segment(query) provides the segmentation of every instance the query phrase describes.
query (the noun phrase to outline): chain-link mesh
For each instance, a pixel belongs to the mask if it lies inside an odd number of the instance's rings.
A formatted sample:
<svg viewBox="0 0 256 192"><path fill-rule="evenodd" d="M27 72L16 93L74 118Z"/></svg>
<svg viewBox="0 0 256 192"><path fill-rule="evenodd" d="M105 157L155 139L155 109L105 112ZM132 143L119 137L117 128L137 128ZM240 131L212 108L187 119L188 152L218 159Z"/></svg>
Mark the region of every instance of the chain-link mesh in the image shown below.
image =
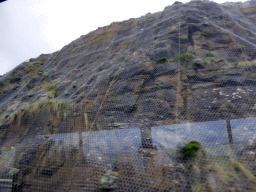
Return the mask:
<svg viewBox="0 0 256 192"><path fill-rule="evenodd" d="M166 7L164 11L118 23L99 29L79 38L56 53L41 56L23 63L0 79L0 144L1 148L0 159L0 191L71 191L161 191L256 191L255 139L256 93L256 11L255 2L218 4L206 1L192 1L186 4L176 2L171 6Z"/></svg>

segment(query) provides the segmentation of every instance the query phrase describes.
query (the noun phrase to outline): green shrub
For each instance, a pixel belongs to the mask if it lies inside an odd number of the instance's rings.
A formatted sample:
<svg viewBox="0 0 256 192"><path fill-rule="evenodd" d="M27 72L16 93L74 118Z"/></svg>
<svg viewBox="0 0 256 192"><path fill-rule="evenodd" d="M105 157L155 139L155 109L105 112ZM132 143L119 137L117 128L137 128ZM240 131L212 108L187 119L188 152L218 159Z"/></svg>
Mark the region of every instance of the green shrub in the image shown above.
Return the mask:
<svg viewBox="0 0 256 192"><path fill-rule="evenodd" d="M130 60L127 58L125 58L124 61L127 62Z"/></svg>
<svg viewBox="0 0 256 192"><path fill-rule="evenodd" d="M214 57L216 56L212 53L208 53L207 52L206 57Z"/></svg>
<svg viewBox="0 0 256 192"><path fill-rule="evenodd" d="M4 83L0 81L0 87L6 85Z"/></svg>
<svg viewBox="0 0 256 192"><path fill-rule="evenodd" d="M165 57L161 57L157 59L157 62L162 63L166 62L167 60L167 58Z"/></svg>
<svg viewBox="0 0 256 192"><path fill-rule="evenodd" d="M186 158L187 157L196 157L197 151L201 148L201 144L199 142L195 141L191 141L191 142L187 144L187 145L182 148L182 151Z"/></svg>
<svg viewBox="0 0 256 192"><path fill-rule="evenodd" d="M179 62L184 65L187 64L189 64L195 57L195 55L191 53L189 53L185 52L187 53L182 53L173 57L173 61L178 63Z"/></svg>

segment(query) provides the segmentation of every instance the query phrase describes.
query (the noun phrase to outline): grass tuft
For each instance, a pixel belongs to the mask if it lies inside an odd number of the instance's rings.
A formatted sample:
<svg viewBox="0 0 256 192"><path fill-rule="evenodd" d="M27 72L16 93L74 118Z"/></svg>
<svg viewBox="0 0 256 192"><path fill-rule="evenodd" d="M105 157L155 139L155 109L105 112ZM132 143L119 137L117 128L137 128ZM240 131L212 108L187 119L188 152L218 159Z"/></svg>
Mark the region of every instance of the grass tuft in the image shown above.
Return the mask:
<svg viewBox="0 0 256 192"><path fill-rule="evenodd" d="M44 90L49 94L47 95L51 98L54 98L58 96L60 93L59 89L58 89L53 81L46 83L43 88L44 88Z"/></svg>
<svg viewBox="0 0 256 192"><path fill-rule="evenodd" d="M183 65L191 63L191 62L195 57L195 55L191 53L185 52L187 53L182 53L173 57L173 61L177 63L179 62Z"/></svg>
<svg viewBox="0 0 256 192"><path fill-rule="evenodd" d="M17 122L19 126L25 117L30 117L32 118L37 116L42 110L46 110L48 113L55 114L63 113L67 111L70 108L71 104L66 101L62 99L44 99L29 104L23 108L19 110L17 110L10 114L6 117L6 114L2 115L0 118L0 120L3 122L6 118L10 124L16 121L18 121Z"/></svg>

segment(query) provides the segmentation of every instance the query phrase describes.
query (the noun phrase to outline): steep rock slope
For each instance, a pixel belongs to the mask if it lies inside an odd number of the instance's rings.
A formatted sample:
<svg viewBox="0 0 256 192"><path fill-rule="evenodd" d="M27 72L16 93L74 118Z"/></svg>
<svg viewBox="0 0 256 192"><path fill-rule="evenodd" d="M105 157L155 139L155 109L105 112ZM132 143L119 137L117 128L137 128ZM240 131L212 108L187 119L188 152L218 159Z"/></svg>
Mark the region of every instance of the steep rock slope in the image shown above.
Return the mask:
<svg viewBox="0 0 256 192"><path fill-rule="evenodd" d="M59 51L50 55L43 55L22 64L1 78L1 94L0 99L2 125L14 120L14 113L27 107L40 100L50 99L54 101L58 99L72 102L73 107L85 105L83 110L89 112L89 123L91 128L95 127L97 123L102 127L118 126L125 123L128 127L134 126L141 121L148 120L158 124L166 124L183 121L188 121L192 122L224 119L228 116L232 118L255 116L255 81L256 47L255 5L253 1L242 4L236 3L228 3L221 5L211 2L195 2L184 4L176 3L155 14L148 14L137 19L114 23L108 26L96 30L72 42ZM162 61L157 59L163 58L167 59Z"/></svg>

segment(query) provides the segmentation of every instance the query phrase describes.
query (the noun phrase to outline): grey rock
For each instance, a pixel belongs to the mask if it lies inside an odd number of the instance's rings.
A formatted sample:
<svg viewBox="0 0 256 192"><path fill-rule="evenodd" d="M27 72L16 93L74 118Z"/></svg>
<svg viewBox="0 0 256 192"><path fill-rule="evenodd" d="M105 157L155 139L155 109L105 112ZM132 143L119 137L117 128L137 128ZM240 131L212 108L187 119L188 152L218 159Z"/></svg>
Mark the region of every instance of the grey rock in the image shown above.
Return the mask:
<svg viewBox="0 0 256 192"><path fill-rule="evenodd" d="M133 111L135 107L136 102L138 97L138 95L127 95L129 96L123 95L125 96L118 96L110 97L108 100L107 106L104 109L107 111L123 111L127 113L129 113ZM113 98L115 99L112 99Z"/></svg>
<svg viewBox="0 0 256 192"><path fill-rule="evenodd" d="M154 68L154 72L155 76L167 75L172 74L176 71L177 67L175 63L168 63L170 64L158 65Z"/></svg>
<svg viewBox="0 0 256 192"><path fill-rule="evenodd" d="M148 98L150 99L143 99L139 101L137 105L138 111L139 113L144 114L149 118L155 120L159 120L168 118L172 117L172 111L167 102L162 100L156 99L152 99Z"/></svg>
<svg viewBox="0 0 256 192"><path fill-rule="evenodd" d="M31 79L29 81L26 86L29 90L33 88L37 85L39 84L40 77L38 76L36 76Z"/></svg>
<svg viewBox="0 0 256 192"><path fill-rule="evenodd" d="M161 50L157 50L152 57L151 60L155 61L159 58L164 57L169 58L170 56L170 54L168 50L166 49L159 49Z"/></svg>
<svg viewBox="0 0 256 192"><path fill-rule="evenodd" d="M133 77L138 75L142 73L144 68L143 67L142 65L138 65L136 66L135 66L131 68L125 68L121 73L120 71L119 78L120 79L125 79Z"/></svg>
<svg viewBox="0 0 256 192"><path fill-rule="evenodd" d="M193 63L193 68L197 70L197 69L201 69L205 68L205 63L203 59L200 59L198 58L194 60Z"/></svg>

